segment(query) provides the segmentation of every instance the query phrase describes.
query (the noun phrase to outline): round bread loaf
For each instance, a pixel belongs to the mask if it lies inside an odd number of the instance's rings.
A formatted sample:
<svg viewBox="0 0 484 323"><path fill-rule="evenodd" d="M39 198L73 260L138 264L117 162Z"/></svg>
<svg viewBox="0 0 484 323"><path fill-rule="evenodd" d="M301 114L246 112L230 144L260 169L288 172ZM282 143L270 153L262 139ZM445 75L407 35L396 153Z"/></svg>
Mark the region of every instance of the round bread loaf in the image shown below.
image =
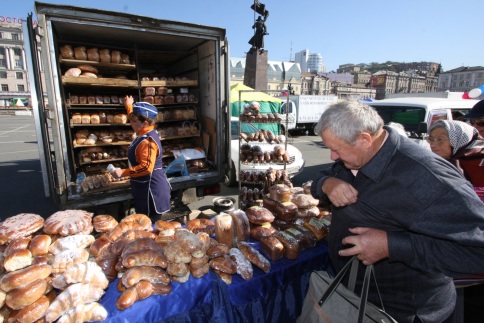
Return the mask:
<svg viewBox="0 0 484 323"><path fill-rule="evenodd" d="M83 210L66 210L62 211L59 211L53 214L46 219L44 225L44 232L48 234L58 234L64 236L77 234L82 232L87 229L91 226L92 216L93 214Z"/></svg>
<svg viewBox="0 0 484 323"><path fill-rule="evenodd" d="M95 67L91 65L87 64L82 64L77 66L82 72L87 72L96 74L98 73L98 69Z"/></svg>
<svg viewBox="0 0 484 323"><path fill-rule="evenodd" d="M0 246L14 239L28 236L39 230L44 225L44 219L40 215L29 213L22 213L8 218L4 221L0 223Z"/></svg>
<svg viewBox="0 0 484 323"><path fill-rule="evenodd" d="M263 207L262 207L255 206L251 207L246 210L246 214L250 222L254 224L264 224L269 222L273 222L275 218L271 211Z"/></svg>

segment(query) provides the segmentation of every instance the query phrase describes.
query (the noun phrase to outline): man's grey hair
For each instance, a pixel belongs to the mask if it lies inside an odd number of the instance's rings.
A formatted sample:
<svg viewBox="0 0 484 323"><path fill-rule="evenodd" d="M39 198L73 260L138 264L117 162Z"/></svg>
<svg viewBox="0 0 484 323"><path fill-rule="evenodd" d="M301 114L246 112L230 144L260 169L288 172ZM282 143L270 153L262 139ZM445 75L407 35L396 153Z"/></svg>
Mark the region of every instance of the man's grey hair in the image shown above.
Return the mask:
<svg viewBox="0 0 484 323"><path fill-rule="evenodd" d="M372 107L356 100L348 100L333 105L323 113L315 128L316 134L321 135L325 130L329 130L337 137L352 145L355 144L357 136L364 131L373 135L376 133L382 128L384 124L383 120Z"/></svg>

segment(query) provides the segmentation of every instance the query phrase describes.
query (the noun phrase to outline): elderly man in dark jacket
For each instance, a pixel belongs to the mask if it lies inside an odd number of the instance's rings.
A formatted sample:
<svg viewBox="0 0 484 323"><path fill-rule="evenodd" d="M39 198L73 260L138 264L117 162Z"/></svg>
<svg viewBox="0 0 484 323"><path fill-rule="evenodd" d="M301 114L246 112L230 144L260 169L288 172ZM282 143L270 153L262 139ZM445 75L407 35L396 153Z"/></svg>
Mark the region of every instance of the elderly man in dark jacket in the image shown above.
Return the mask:
<svg viewBox="0 0 484 323"><path fill-rule="evenodd" d="M383 127L383 121L373 108L356 101L349 101L335 105L323 113L317 127L324 143L331 151L331 157L335 162L330 169L323 170L312 185L312 195L333 205L333 214L329 237L330 260L337 271L355 254L365 265L374 264L376 277L386 311L400 322L442 322L452 313L455 303L455 289L451 278L467 274L478 274L484 272L484 204L478 197L470 184L454 166L427 150L405 138L389 127ZM374 290L370 289L370 301L378 304Z"/></svg>

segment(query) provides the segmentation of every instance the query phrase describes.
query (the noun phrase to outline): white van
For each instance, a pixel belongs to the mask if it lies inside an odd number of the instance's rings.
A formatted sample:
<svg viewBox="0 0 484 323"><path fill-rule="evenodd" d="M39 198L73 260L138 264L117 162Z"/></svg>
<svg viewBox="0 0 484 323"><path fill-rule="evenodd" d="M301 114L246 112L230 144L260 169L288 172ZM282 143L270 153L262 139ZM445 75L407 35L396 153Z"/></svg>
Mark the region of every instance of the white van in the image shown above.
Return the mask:
<svg viewBox="0 0 484 323"><path fill-rule="evenodd" d="M399 123L403 125L409 137L422 144L423 142L423 137L427 132L430 125L437 120L453 120L455 116L466 114L479 100L467 99L439 98L420 97L407 97L403 98L398 98L379 100L366 103L375 108L386 124L393 122Z"/></svg>

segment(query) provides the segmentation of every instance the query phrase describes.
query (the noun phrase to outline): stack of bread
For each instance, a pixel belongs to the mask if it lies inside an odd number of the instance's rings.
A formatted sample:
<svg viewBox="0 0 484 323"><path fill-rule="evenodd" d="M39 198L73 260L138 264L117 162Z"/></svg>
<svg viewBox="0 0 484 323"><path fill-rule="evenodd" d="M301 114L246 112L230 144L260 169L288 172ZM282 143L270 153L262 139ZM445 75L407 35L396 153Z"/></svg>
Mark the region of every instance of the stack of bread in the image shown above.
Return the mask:
<svg viewBox="0 0 484 323"><path fill-rule="evenodd" d="M89 254L87 249L95 239L92 235L92 214L81 210L67 210L54 213L44 221L39 215L23 213L7 219L0 224L0 242L3 248L1 267L3 272L0 281L1 316L7 322L34 322L41 319L46 322L70 322L103 321L107 316L107 311L97 302L103 294L108 285L107 278L96 264L88 262Z"/></svg>

